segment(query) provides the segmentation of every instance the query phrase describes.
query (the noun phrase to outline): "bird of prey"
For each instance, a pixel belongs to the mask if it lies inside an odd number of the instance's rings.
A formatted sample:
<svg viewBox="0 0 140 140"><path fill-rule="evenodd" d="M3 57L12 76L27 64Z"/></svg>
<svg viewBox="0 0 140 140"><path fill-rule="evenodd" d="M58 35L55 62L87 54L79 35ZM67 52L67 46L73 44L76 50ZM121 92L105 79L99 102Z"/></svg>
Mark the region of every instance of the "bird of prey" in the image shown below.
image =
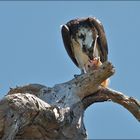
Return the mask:
<svg viewBox="0 0 140 140"><path fill-rule="evenodd" d="M62 26L61 30L63 42L66 50L68 54L76 66L77 66L81 69L81 73L85 73L88 72L89 68L92 67L96 68L97 67L107 60L108 50L107 41L105 33L103 26L99 20L97 18L93 17L89 17L87 18L78 18L70 21L63 25Z"/></svg>

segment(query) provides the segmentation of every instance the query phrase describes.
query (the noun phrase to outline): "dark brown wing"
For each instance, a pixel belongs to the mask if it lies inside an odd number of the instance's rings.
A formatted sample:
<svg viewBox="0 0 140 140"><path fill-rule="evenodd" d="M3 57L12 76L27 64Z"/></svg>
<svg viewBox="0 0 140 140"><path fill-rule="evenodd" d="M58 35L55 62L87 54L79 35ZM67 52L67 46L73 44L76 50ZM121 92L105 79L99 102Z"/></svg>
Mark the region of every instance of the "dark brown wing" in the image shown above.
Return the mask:
<svg viewBox="0 0 140 140"><path fill-rule="evenodd" d="M108 57L108 48L107 41L105 33L103 26L99 20L95 18L91 18L89 17L88 19L91 24L95 27L98 32L99 38L98 36L97 42L100 50L99 50L101 62L103 62L107 61Z"/></svg>
<svg viewBox="0 0 140 140"><path fill-rule="evenodd" d="M76 66L78 67L78 64L74 56L74 54L72 50L72 45L71 41L70 32L67 26L65 25L63 25L61 29L61 32L64 45L67 52L70 57Z"/></svg>

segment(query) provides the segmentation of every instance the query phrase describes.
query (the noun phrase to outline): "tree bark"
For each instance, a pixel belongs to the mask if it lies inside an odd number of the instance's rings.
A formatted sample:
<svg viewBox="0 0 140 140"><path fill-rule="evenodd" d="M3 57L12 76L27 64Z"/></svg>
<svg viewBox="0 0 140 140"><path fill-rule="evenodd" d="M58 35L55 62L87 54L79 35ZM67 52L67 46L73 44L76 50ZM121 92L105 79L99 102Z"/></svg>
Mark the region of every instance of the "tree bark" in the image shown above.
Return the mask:
<svg viewBox="0 0 140 140"><path fill-rule="evenodd" d="M21 87L17 87L10 90L6 96L0 101L0 139L5 140L20 140L18 139L27 140L33 139L44 140L55 140L59 139L76 140L83 140L87 139L86 129L85 129L83 121L83 115L87 107L94 103L108 101L112 101L121 105L133 114L136 119L140 122L140 102L135 99L131 97L126 96L121 93L108 88L102 87L101 83L115 73L114 68L110 62L105 62L99 69L92 71L86 74L80 76L62 84L58 84L53 87L47 87L43 85L36 84L32 84Z"/></svg>

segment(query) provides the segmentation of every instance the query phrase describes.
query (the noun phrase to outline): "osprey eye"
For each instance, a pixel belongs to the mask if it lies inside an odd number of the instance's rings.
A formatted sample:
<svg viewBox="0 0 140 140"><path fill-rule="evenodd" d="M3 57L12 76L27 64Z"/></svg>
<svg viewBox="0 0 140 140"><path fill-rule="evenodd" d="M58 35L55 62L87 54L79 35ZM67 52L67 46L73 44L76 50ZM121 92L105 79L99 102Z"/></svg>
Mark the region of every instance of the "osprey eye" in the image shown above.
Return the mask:
<svg viewBox="0 0 140 140"><path fill-rule="evenodd" d="M84 41L85 41L85 35L81 34L80 36L77 36Z"/></svg>
<svg viewBox="0 0 140 140"><path fill-rule="evenodd" d="M81 39L85 38L84 37L83 33L82 35L81 33L78 37Z"/></svg>

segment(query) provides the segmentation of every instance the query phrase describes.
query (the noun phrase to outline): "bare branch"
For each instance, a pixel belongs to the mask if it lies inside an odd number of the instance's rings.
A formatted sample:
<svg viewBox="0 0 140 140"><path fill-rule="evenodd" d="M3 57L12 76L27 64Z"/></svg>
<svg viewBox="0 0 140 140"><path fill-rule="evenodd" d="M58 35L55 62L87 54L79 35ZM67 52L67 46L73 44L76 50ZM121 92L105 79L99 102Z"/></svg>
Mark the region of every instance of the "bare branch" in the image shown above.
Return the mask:
<svg viewBox="0 0 140 140"><path fill-rule="evenodd" d="M124 107L133 114L134 117L139 121L140 121L140 102L132 97L129 97L120 92L107 88L103 88L103 86L101 89L92 95L91 95L87 97L82 100L84 107L86 108L90 105L96 102L112 101L121 105Z"/></svg>
<svg viewBox="0 0 140 140"><path fill-rule="evenodd" d="M81 75L76 78L72 79L72 80L67 82L63 84L63 89L64 87L66 92L66 88L69 88L70 90L70 94L75 95L76 95L81 99L82 99L87 96L88 96L93 93L97 91L98 90L99 90L101 83L108 78L114 74L115 72L114 66L109 62L106 62L102 64L98 69L85 74ZM62 88L62 84L58 84L60 85L56 85L59 86Z"/></svg>

